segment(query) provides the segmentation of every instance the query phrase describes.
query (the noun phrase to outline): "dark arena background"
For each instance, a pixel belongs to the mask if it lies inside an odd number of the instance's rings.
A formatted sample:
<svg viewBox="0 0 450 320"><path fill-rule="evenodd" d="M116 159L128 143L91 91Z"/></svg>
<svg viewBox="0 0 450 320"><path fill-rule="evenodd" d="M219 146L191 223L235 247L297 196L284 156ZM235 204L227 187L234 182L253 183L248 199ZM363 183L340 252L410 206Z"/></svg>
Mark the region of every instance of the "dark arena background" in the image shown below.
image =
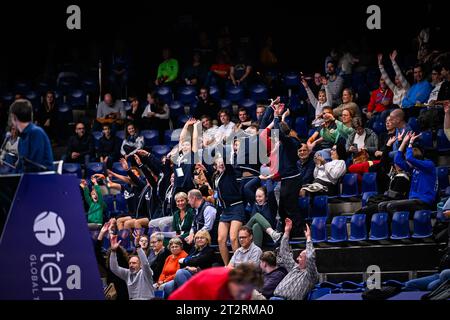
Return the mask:
<svg viewBox="0 0 450 320"><path fill-rule="evenodd" d="M14 1L0 5L0 300L153 300L174 315L196 315L187 306L196 306L201 317L211 305L210 318L219 313L219 305L201 304L201 300L259 300L252 305L274 306L272 317L283 314L282 300L299 300L293 305L318 300L422 300L448 300L450 296L450 260L449 255L450 182L450 71L449 12L443 1L259 1ZM252 161L252 151L265 154L270 161ZM163 300L191 300L184 305ZM207 153L215 163L205 161ZM226 309L224 315L238 311Z"/></svg>

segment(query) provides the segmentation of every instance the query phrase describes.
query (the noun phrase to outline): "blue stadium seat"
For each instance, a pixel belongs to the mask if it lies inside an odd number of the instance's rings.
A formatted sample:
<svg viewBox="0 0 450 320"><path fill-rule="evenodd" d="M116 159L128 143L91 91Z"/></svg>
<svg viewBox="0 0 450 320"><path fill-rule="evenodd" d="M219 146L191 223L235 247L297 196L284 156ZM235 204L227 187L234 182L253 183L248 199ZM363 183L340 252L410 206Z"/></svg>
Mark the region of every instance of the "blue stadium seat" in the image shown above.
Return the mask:
<svg viewBox="0 0 450 320"><path fill-rule="evenodd" d="M86 107L87 105L87 97L86 93L82 90L76 89L78 90L73 90L68 96L68 102L74 107Z"/></svg>
<svg viewBox="0 0 450 320"><path fill-rule="evenodd" d="M22 94L25 94L26 92L31 90L31 89L30 85L26 82L19 81L18 83L17 81L14 87L15 92Z"/></svg>
<svg viewBox="0 0 450 320"><path fill-rule="evenodd" d="M244 90L242 86L229 86L226 90L226 98L231 101L236 103L244 99Z"/></svg>
<svg viewBox="0 0 450 320"><path fill-rule="evenodd" d="M449 180L448 176L449 172L448 167L437 167L436 170L437 175L438 179L439 190L445 190L449 185Z"/></svg>
<svg viewBox="0 0 450 320"><path fill-rule="evenodd" d="M177 120L177 128L181 128L184 127L185 123L189 120L190 117L186 115L182 115L184 116L180 116Z"/></svg>
<svg viewBox="0 0 450 320"><path fill-rule="evenodd" d="M170 130L166 130L164 134L164 143L172 147L178 144L180 139L180 136L182 129L178 128L180 129Z"/></svg>
<svg viewBox="0 0 450 320"><path fill-rule="evenodd" d="M331 224L331 236L328 242L334 243L343 242L347 240L347 217L345 216L335 216L332 221Z"/></svg>
<svg viewBox="0 0 450 320"><path fill-rule="evenodd" d="M103 163L99 162L90 162L87 167L87 171L86 175L88 179L94 174L103 174L104 172L104 167Z"/></svg>
<svg viewBox="0 0 450 320"><path fill-rule="evenodd" d="M58 89L64 94L67 94L74 90L77 86L76 84L78 80L76 78L70 77L66 77L68 78L63 78L59 81L58 85Z"/></svg>
<svg viewBox="0 0 450 320"><path fill-rule="evenodd" d="M374 172L367 172L369 173L364 173L362 179L362 186L361 191L362 193L369 192L377 192L377 174Z"/></svg>
<svg viewBox="0 0 450 320"><path fill-rule="evenodd" d="M185 114L185 112L183 104L178 101L173 101L169 104L170 114L170 115L176 117L181 116Z"/></svg>
<svg viewBox="0 0 450 320"><path fill-rule="evenodd" d="M395 212L392 219L391 227L391 231L392 233L390 238L396 240L404 239L408 239L410 237L409 216L409 212L405 211L401 212Z"/></svg>
<svg viewBox="0 0 450 320"><path fill-rule="evenodd" d="M232 102L230 100L226 99L222 99L221 101L220 99L220 104L221 108L228 109L226 110L232 111Z"/></svg>
<svg viewBox="0 0 450 320"><path fill-rule="evenodd" d="M432 234L431 215L431 211L427 210L419 210L415 212L414 217L414 232L412 236L412 238L426 238L431 236Z"/></svg>
<svg viewBox="0 0 450 320"><path fill-rule="evenodd" d="M42 96L43 96L50 90L50 86L47 82L43 81L39 81L36 86L36 91Z"/></svg>
<svg viewBox="0 0 450 320"><path fill-rule="evenodd" d="M315 289L309 293L308 298L308 300L316 300L323 296L328 295L326 294L331 294L331 289L329 288L317 288L319 289Z"/></svg>
<svg viewBox="0 0 450 320"><path fill-rule="evenodd" d="M113 172L123 176L127 176L127 174L126 170L123 169L122 166L120 162L114 162L112 165L112 170Z"/></svg>
<svg viewBox="0 0 450 320"><path fill-rule="evenodd" d="M209 88L209 96L218 101L221 99L221 93L219 87L215 85L211 85Z"/></svg>
<svg viewBox="0 0 450 320"><path fill-rule="evenodd" d="M250 88L250 98L255 101L260 102L267 101L268 97L268 91L266 86L261 84L257 84Z"/></svg>
<svg viewBox="0 0 450 320"><path fill-rule="evenodd" d="M150 146L155 145L159 143L159 132L156 130L143 130L142 129L141 134L144 138L144 142L145 146L149 147Z"/></svg>
<svg viewBox="0 0 450 320"><path fill-rule="evenodd" d="M362 195L362 204L363 208L365 205L366 207L367 201L371 196L377 195L377 192L372 191L370 192L363 192Z"/></svg>
<svg viewBox="0 0 450 320"><path fill-rule="evenodd" d="M57 116L59 122L64 124L68 124L73 123L73 113L72 108L70 104L64 103L65 104L61 104L58 109Z"/></svg>
<svg viewBox="0 0 450 320"><path fill-rule="evenodd" d="M408 124L414 132L419 133L420 131L420 127L418 121L416 117L410 117L408 121Z"/></svg>
<svg viewBox="0 0 450 320"><path fill-rule="evenodd" d="M125 138L125 134L124 130L120 130L116 132L116 137L122 140L126 139Z"/></svg>
<svg viewBox="0 0 450 320"><path fill-rule="evenodd" d="M385 132L386 130L385 123L380 121L377 121L373 123L372 128L374 132L378 135Z"/></svg>
<svg viewBox="0 0 450 320"><path fill-rule="evenodd" d="M64 102L64 95L61 91L57 90L54 90L55 97L56 103L56 105L62 105Z"/></svg>
<svg viewBox="0 0 450 320"><path fill-rule="evenodd" d="M121 241L120 245L127 251L129 252L133 250L133 242L131 238L131 231L126 229L124 229L118 231L118 240Z"/></svg>
<svg viewBox="0 0 450 320"><path fill-rule="evenodd" d="M239 106L244 108L246 109L248 114L250 115L252 119L256 119L256 103L254 100L250 99L245 99L241 101L240 100Z"/></svg>
<svg viewBox="0 0 450 320"><path fill-rule="evenodd" d="M182 104L189 105L193 104L196 100L196 96L197 96L196 90L194 86L184 86L178 89L178 99Z"/></svg>
<svg viewBox="0 0 450 320"><path fill-rule="evenodd" d="M349 241L363 241L367 239L366 220L366 215L364 214L354 214L351 219L351 224Z"/></svg>
<svg viewBox="0 0 450 320"><path fill-rule="evenodd" d="M33 91L29 91L25 94L25 98L30 101L33 107L33 111L34 109L35 111L39 109L41 105L41 97L37 92Z"/></svg>
<svg viewBox="0 0 450 320"><path fill-rule="evenodd" d="M4 105L9 107L12 103L13 102L15 97L14 96L12 93L5 93L4 95L3 93L1 100L2 100Z"/></svg>
<svg viewBox="0 0 450 320"><path fill-rule="evenodd" d="M169 153L171 149L169 146L165 145L155 145L152 147L152 151L155 156L159 158L161 158Z"/></svg>
<svg viewBox="0 0 450 320"><path fill-rule="evenodd" d="M419 141L420 141L421 146L426 150L433 150L434 148L432 132L428 130L429 131L423 131Z"/></svg>
<svg viewBox="0 0 450 320"><path fill-rule="evenodd" d="M92 131L92 133L91 133L94 139L95 146L96 150L99 146L99 142L103 134L101 131Z"/></svg>
<svg viewBox="0 0 450 320"><path fill-rule="evenodd" d="M75 175L79 178L81 179L82 176L81 165L77 163L64 163L63 166L63 174Z"/></svg>
<svg viewBox="0 0 450 320"><path fill-rule="evenodd" d="M315 196L313 202L313 206L311 212L311 216L312 218L317 217L327 217L329 213L328 200L328 196Z"/></svg>
<svg viewBox="0 0 450 320"><path fill-rule="evenodd" d="M295 121L295 129L294 129L300 137L305 138L307 137L308 133L308 128L307 119L304 117L297 117Z"/></svg>
<svg viewBox="0 0 450 320"><path fill-rule="evenodd" d="M382 212L380 213L376 213L372 216L370 234L369 240L383 240L388 238L388 226L387 222L388 218L388 214L386 212Z"/></svg>
<svg viewBox="0 0 450 320"><path fill-rule="evenodd" d="M327 241L327 236L326 223L327 217L315 217L312 222L311 227L311 236L312 240L314 243L318 243Z"/></svg>
<svg viewBox="0 0 450 320"><path fill-rule="evenodd" d="M98 85L98 81L93 79L84 79L81 84L84 91L89 94L94 94L99 91Z"/></svg>
<svg viewBox="0 0 450 320"><path fill-rule="evenodd" d="M450 142L447 138L445 134L443 129L439 129L437 133L437 148L439 152L446 152L450 151Z"/></svg>
<svg viewBox="0 0 450 320"><path fill-rule="evenodd" d="M169 104L172 100L173 99L172 95L172 91L170 87L166 86L161 86L156 89L156 94L159 98L159 99L165 103Z"/></svg>
<svg viewBox="0 0 450 320"><path fill-rule="evenodd" d="M285 74L284 75L284 85L287 87L292 87L299 86L300 82L298 73L294 72L289 72Z"/></svg>
<svg viewBox="0 0 450 320"><path fill-rule="evenodd" d="M357 174L345 174L343 178L342 187L343 185L341 197L346 198L355 197L359 195L358 187Z"/></svg>
<svg viewBox="0 0 450 320"><path fill-rule="evenodd" d="M298 199L298 203L302 216L307 217L309 217L310 211L310 198L308 197L299 197Z"/></svg>

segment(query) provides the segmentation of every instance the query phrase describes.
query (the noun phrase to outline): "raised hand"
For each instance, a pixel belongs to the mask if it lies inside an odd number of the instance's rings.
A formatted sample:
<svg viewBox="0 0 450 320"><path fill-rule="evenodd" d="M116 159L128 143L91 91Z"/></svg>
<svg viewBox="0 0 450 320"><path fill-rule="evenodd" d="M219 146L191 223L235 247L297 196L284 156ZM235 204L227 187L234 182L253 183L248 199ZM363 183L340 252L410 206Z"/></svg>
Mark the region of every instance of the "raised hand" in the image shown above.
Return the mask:
<svg viewBox="0 0 450 320"><path fill-rule="evenodd" d="M193 125L198 121L194 118L189 118L187 122L186 123L187 126L189 126Z"/></svg>
<svg viewBox="0 0 450 320"><path fill-rule="evenodd" d="M118 242L118 235L110 235L110 238L111 250L115 251L119 248L121 241L120 239Z"/></svg>
<svg viewBox="0 0 450 320"><path fill-rule="evenodd" d="M137 154L134 154L134 157L136 162L138 166L141 166L142 165L142 161L141 160Z"/></svg>
<svg viewBox="0 0 450 320"><path fill-rule="evenodd" d="M292 229L292 220L288 218L286 218L285 221L285 231L284 229L285 234L290 234L290 233Z"/></svg>
<svg viewBox="0 0 450 320"><path fill-rule="evenodd" d="M145 157L149 155L149 152L143 149L140 149L136 151L137 154L142 157Z"/></svg>
<svg viewBox="0 0 450 320"><path fill-rule="evenodd" d="M285 121L286 117L288 117L290 114L290 110L288 109L283 113L282 117L282 121Z"/></svg>
<svg viewBox="0 0 450 320"><path fill-rule="evenodd" d="M383 65L382 58L383 60L383 56L381 53L377 55L378 60L378 64L381 65Z"/></svg>
<svg viewBox="0 0 450 320"><path fill-rule="evenodd" d="M322 78L321 76L321 81L322 85L326 86L328 83L328 79L327 78L323 76Z"/></svg>
<svg viewBox="0 0 450 320"><path fill-rule="evenodd" d="M307 241L311 240L311 231L307 223L306 226L306 230L304 231L305 237Z"/></svg>
<svg viewBox="0 0 450 320"><path fill-rule="evenodd" d="M422 133L416 135L416 133L413 133L410 139L410 143L413 144L416 139L421 136Z"/></svg>
<svg viewBox="0 0 450 320"><path fill-rule="evenodd" d="M111 222L109 221L104 224L103 225L100 231L100 233L104 234L109 231L109 229Z"/></svg>
<svg viewBox="0 0 450 320"><path fill-rule="evenodd" d="M400 131L397 136L397 140L400 142L402 142L403 139L405 134L405 129L403 129L401 133Z"/></svg>
<svg viewBox="0 0 450 320"><path fill-rule="evenodd" d="M80 182L80 187L83 188L87 187L87 183L85 179L82 179Z"/></svg>
<svg viewBox="0 0 450 320"><path fill-rule="evenodd" d="M391 146L392 146L397 139L398 138L394 135L390 137L387 142L386 145L390 147Z"/></svg>
<svg viewBox="0 0 450 320"><path fill-rule="evenodd" d="M279 96L274 100L275 99L270 99L271 102L270 105L273 109L273 106L279 104L280 102L280 98Z"/></svg>
<svg viewBox="0 0 450 320"><path fill-rule="evenodd" d="M306 80L302 78L301 81L301 82L305 89L308 88L308 84Z"/></svg>
<svg viewBox="0 0 450 320"><path fill-rule="evenodd" d="M390 59L393 60L395 60L397 56L397 52L395 49L390 55Z"/></svg>

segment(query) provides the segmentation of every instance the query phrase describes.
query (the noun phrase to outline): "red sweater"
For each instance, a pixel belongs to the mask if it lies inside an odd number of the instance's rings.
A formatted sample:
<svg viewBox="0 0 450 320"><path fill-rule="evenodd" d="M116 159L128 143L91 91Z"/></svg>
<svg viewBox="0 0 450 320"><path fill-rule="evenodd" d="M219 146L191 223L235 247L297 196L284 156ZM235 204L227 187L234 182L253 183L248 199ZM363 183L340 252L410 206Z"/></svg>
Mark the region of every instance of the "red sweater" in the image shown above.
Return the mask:
<svg viewBox="0 0 450 320"><path fill-rule="evenodd" d="M373 91L371 94L370 101L368 105L368 111L371 112L382 112L387 109L388 106L392 104L393 98L393 92L388 88L383 91L379 87L378 89ZM388 101L388 105L386 106L381 102Z"/></svg>
<svg viewBox="0 0 450 320"><path fill-rule="evenodd" d="M170 295L168 300L233 300L233 298L230 294L228 288L228 277L230 269L223 267L214 267L202 271L195 275ZM247 299L250 300L251 296Z"/></svg>
<svg viewBox="0 0 450 320"><path fill-rule="evenodd" d="M188 254L183 250L178 256L174 257L173 256L172 254L167 257L161 274L159 278L159 281L163 281L165 283L174 279L175 277L176 272L180 269L180 266L178 260L182 258L184 258L188 256Z"/></svg>

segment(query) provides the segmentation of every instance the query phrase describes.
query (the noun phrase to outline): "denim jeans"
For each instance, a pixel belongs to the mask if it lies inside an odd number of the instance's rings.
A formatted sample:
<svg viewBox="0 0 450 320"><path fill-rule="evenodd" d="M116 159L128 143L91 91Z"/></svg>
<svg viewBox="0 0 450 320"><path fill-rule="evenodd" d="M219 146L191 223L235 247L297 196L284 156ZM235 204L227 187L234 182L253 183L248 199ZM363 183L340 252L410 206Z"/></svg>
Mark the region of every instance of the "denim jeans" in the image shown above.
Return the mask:
<svg viewBox="0 0 450 320"><path fill-rule="evenodd" d="M411 280L405 283L405 290L410 291L432 291L444 282L450 279L450 269L444 269L441 273L437 273L433 275L428 276Z"/></svg>
<svg viewBox="0 0 450 320"><path fill-rule="evenodd" d="M181 286L186 282L193 276L191 272L185 269L179 269L176 273L174 280L167 282L164 287L164 295L166 298L170 296L171 293Z"/></svg>

